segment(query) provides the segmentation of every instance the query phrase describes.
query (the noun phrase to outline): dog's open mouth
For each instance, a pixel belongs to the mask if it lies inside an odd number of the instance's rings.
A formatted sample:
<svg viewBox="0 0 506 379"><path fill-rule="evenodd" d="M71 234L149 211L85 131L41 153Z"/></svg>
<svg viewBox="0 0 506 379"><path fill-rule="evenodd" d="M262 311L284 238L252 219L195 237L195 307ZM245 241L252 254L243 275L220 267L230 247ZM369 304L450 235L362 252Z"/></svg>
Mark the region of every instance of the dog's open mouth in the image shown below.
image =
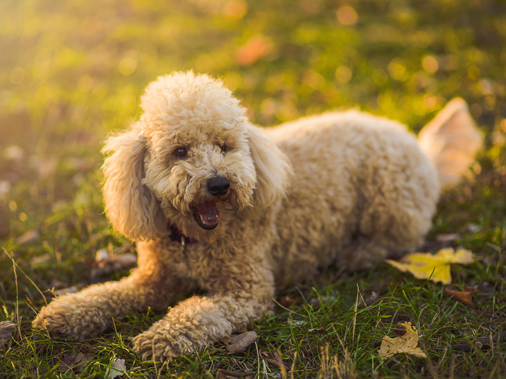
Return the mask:
<svg viewBox="0 0 506 379"><path fill-rule="evenodd" d="M206 230L211 230L217 227L219 223L220 219L220 212L217 208L215 203L211 202L207 202L199 204L195 204L193 208L193 215L194 219L198 225L202 228Z"/></svg>

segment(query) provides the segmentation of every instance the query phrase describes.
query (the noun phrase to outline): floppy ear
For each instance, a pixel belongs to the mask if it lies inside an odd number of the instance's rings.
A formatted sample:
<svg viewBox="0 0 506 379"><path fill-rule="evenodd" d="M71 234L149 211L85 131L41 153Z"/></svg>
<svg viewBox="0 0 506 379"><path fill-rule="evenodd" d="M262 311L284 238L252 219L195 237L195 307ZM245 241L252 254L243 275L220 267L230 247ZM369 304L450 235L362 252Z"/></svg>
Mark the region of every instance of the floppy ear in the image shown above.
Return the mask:
<svg viewBox="0 0 506 379"><path fill-rule="evenodd" d="M113 227L127 237L133 240L146 240L159 238L167 233L165 218L157 200L149 188L143 183L145 175L144 162L146 151L146 138L140 134L138 130L132 129L112 136L107 139L102 152L108 156L102 167L105 178L103 193L106 213Z"/></svg>
<svg viewBox="0 0 506 379"><path fill-rule="evenodd" d="M285 196L293 174L293 170L290 162L287 156L283 154L274 142L269 139L261 128L248 124L247 128L250 151L255 166L257 178L256 189L254 195L255 207L264 208L274 203Z"/></svg>

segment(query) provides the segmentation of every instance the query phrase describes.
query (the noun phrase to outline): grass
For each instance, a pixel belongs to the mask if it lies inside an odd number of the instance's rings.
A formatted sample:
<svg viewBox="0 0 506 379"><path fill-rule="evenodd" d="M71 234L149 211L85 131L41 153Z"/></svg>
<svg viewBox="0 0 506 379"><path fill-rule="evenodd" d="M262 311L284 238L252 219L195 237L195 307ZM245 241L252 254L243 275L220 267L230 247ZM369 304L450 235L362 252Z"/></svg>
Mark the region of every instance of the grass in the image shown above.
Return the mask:
<svg viewBox="0 0 506 379"><path fill-rule="evenodd" d="M6 0L0 3L0 100L0 246L0 321L15 320L17 325L10 348L0 354L0 378L45 377L52 378L103 377L116 358L124 359L128 377L223 377L222 371L251 372L257 377L319 378L368 377L471 377L506 378L506 344L496 343L485 349L473 342L506 330L505 252L506 244L506 82L504 71L506 63L506 6L502 1L410 0L384 2L369 0L343 2L319 1L244 0L137 1L108 0L101 2L66 1ZM417 131L452 97L461 96L470 104L470 109L486 139L486 147L479 155L474 177L443 195L425 250L435 251L441 245L436 239L440 233L457 233L461 236L450 244L472 250L480 259L472 265L452 268L455 286L479 286L481 293L474 295L474 308L446 297L443 285L415 279L383 263L366 272L348 275L329 269L309 283L298 284L276 295L276 302L294 301L251 325L260 338L243 353L228 355L222 344L210 347L200 354L179 358L169 364L142 363L130 348L129 339L162 317L162 313L133 313L101 337L81 343L49 338L29 328L36 311L45 304L42 294L50 300L52 289L88 286L96 250L104 248L117 249L130 243L112 232L104 217L100 189L101 142L109 131L124 127L139 115L139 97L145 85L162 73L191 69L221 77L248 109L250 118L260 125L270 125L329 110L359 106L366 111L399 120ZM396 324L408 320L420 331L420 344L428 359L399 355L383 363L377 354L383 335L395 336ZM78 353L91 357L78 372L62 372L62 360ZM266 361L264 350L271 359L277 351L287 370ZM469 341L469 352L444 349ZM113 273L109 279L118 279L128 271Z"/></svg>

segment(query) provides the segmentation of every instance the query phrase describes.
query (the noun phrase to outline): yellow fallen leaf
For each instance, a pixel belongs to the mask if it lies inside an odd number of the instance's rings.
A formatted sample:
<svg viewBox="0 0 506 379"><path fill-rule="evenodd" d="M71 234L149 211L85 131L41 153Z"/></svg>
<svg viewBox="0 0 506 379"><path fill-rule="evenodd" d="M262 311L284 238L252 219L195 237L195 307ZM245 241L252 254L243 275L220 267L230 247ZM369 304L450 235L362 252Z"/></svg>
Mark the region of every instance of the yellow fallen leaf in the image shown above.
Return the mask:
<svg viewBox="0 0 506 379"><path fill-rule="evenodd" d="M450 284L452 280L450 272L450 264L455 263L466 264L473 263L474 259L472 253L467 250L459 250L455 252L453 248L439 250L436 254L424 253L415 253L404 256L400 261L386 260L386 262L403 272L409 272L419 279L429 279L435 282L441 282L444 284Z"/></svg>
<svg viewBox="0 0 506 379"><path fill-rule="evenodd" d="M401 353L413 355L417 357L425 358L426 356L424 352L418 347L418 334L415 328L411 324L410 322L405 322L400 324L406 328L406 332L402 337L391 338L384 335L380 349L378 351L380 357L384 360L392 357L397 354Z"/></svg>

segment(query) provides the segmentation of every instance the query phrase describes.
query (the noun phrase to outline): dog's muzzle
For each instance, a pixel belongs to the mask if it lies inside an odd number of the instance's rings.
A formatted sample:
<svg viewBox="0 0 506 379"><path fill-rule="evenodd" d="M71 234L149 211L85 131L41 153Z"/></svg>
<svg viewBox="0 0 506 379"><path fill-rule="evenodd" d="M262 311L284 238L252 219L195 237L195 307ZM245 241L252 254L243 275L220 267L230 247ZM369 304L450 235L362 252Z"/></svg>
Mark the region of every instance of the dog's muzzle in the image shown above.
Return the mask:
<svg viewBox="0 0 506 379"><path fill-rule="evenodd" d="M230 183L228 179L225 177L220 176L216 176L216 177L211 178L206 181L206 186L207 190L212 196L216 196L217 197L226 195L230 187Z"/></svg>

